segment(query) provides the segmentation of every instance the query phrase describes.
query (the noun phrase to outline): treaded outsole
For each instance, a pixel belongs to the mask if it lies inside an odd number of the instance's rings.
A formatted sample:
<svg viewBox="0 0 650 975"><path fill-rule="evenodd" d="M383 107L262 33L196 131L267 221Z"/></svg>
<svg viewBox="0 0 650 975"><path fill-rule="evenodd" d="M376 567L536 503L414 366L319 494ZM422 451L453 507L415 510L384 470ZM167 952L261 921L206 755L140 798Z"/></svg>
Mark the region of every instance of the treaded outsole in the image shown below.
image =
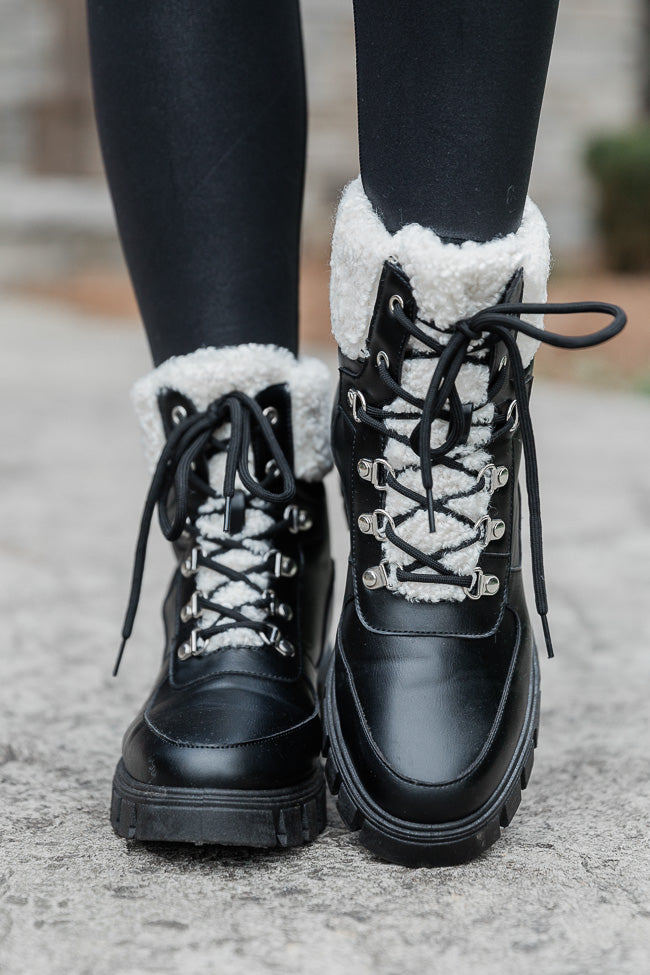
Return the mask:
<svg viewBox="0 0 650 975"><path fill-rule="evenodd" d="M359 784L354 782L351 772L347 771L344 760L337 753L330 697L331 672L328 678L323 704L325 774L330 792L336 797L336 804L341 817L350 830L358 832L360 843L381 859L405 866L450 866L467 862L482 854L500 838L501 830L510 824L521 800L521 795L530 780L538 738L539 718L539 679L535 669L532 713L527 736L518 760L506 779L505 785L488 804L466 820L432 826L428 830L425 825L396 820L376 807L372 809Z"/></svg>
<svg viewBox="0 0 650 975"><path fill-rule="evenodd" d="M111 823L117 835L131 840L271 848L285 848L299 846L316 838L324 829L326 822L326 789L322 773L319 769L307 780L291 788L261 791L169 788L149 785L134 779L120 760L115 772L111 808Z"/></svg>

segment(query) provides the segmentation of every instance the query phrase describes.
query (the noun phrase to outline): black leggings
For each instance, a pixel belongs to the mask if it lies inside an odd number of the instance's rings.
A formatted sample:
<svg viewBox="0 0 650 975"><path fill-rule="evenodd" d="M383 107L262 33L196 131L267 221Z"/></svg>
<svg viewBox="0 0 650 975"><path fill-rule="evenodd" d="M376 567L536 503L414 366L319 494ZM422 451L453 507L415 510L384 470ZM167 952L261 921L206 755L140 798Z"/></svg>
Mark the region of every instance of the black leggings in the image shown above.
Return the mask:
<svg viewBox="0 0 650 975"><path fill-rule="evenodd" d="M155 362L203 347L255 341L297 348L299 231L303 188L306 117L299 0L88 0L93 79L98 127L121 239ZM366 193L391 232L408 222L424 223L449 240L488 240L520 226L559 0L354 0L357 56L361 173Z"/></svg>

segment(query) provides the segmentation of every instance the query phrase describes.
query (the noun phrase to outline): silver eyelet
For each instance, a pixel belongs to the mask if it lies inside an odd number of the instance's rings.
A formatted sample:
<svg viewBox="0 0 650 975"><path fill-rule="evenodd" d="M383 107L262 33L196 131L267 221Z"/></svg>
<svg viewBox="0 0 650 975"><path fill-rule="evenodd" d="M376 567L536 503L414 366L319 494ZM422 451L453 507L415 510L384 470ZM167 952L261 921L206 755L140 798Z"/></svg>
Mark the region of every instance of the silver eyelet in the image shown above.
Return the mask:
<svg viewBox="0 0 650 975"><path fill-rule="evenodd" d="M187 558L181 563L180 570L183 577L188 578L196 574L198 570L198 558L204 554L200 548L194 546L191 550Z"/></svg>
<svg viewBox="0 0 650 975"><path fill-rule="evenodd" d="M509 472L507 467L503 466L499 466L489 463L482 468L477 474L476 479L478 484L483 479L488 490L491 493L505 486L509 479Z"/></svg>
<svg viewBox="0 0 650 975"><path fill-rule="evenodd" d="M198 605L199 593L195 590L190 600L180 611L180 619L185 623L192 619L200 617L203 611Z"/></svg>
<svg viewBox="0 0 650 975"><path fill-rule="evenodd" d="M379 458L373 461L366 458L361 458L357 464L357 473L362 480L370 481L375 488L379 490L384 491L388 489L386 483L379 480L379 471L383 468L386 472L386 476L389 474L394 477L394 469L385 459Z"/></svg>
<svg viewBox="0 0 650 975"><path fill-rule="evenodd" d="M295 656L295 646L288 640L284 638L276 642L275 648L283 657L291 658Z"/></svg>
<svg viewBox="0 0 650 975"><path fill-rule="evenodd" d="M294 614L290 604L278 602L276 594L274 590L266 589L263 594L263 598L268 601L269 611L272 616L278 616L288 621L292 621Z"/></svg>
<svg viewBox="0 0 650 975"><path fill-rule="evenodd" d="M185 660L191 657L200 655L205 647L205 641L200 635L198 630L195 629L191 631L190 640L185 642L178 647L177 654L180 660Z"/></svg>
<svg viewBox="0 0 650 975"><path fill-rule="evenodd" d="M500 519L492 519L486 515L477 521L474 526L474 530L480 535L483 534L483 546L486 546L492 542L499 540L504 536L506 528L505 522ZM484 531L481 530L485 526Z"/></svg>
<svg viewBox="0 0 650 975"><path fill-rule="evenodd" d="M376 359L376 363L379 368L380 363L383 362L387 371L390 369L390 361L388 356L385 351L382 350L377 353Z"/></svg>
<svg viewBox="0 0 650 975"><path fill-rule="evenodd" d="M514 417L514 422L509 432L514 433L519 427L518 406L516 398L511 403L506 414L506 421L510 420Z"/></svg>
<svg viewBox="0 0 650 975"><path fill-rule="evenodd" d="M498 577L490 574L485 574L480 567L476 567L472 572L472 581L469 587L463 588L464 593L472 600L477 600L486 595L494 595L498 592L500 585Z"/></svg>
<svg viewBox="0 0 650 975"><path fill-rule="evenodd" d="M273 406L267 406L262 411L264 416L266 416L272 426L276 426L279 421L279 414L277 409Z"/></svg>
<svg viewBox="0 0 650 975"><path fill-rule="evenodd" d="M501 359L498 368L497 372L500 373L508 364L508 358L507 354L504 354Z"/></svg>
<svg viewBox="0 0 650 975"><path fill-rule="evenodd" d="M276 578L290 578L296 575L298 569L298 565L292 558L285 556L280 552L276 550L272 550L267 557L269 561L272 557L273 573Z"/></svg>
<svg viewBox="0 0 650 975"><path fill-rule="evenodd" d="M175 426L179 424L188 416L188 412L185 406L181 404L176 404L172 409L170 414L172 422Z"/></svg>
<svg viewBox="0 0 650 975"><path fill-rule="evenodd" d="M288 505L284 512L283 518L289 522L289 531L293 534L297 534L300 532L310 530L313 526L313 517L308 509L301 508L297 505Z"/></svg>
<svg viewBox="0 0 650 975"><path fill-rule="evenodd" d="M388 305L389 310L390 314L394 316L397 305L402 309L404 309L404 302L401 296L397 294L393 294L389 300Z"/></svg>
<svg viewBox="0 0 650 975"><path fill-rule="evenodd" d="M362 575L362 582L366 589L373 590L383 588L393 591L396 587L390 583L389 575L390 565L387 560L382 560L381 564L369 568L364 571Z"/></svg>
<svg viewBox="0 0 650 975"><path fill-rule="evenodd" d="M295 648L291 642L283 637L278 627L272 626L269 633L263 630L260 634L262 639L267 645L272 646L283 656L288 657L294 657L296 652Z"/></svg>
<svg viewBox="0 0 650 975"><path fill-rule="evenodd" d="M357 409L359 404L365 412L367 408L366 400L362 393L355 389L349 389L347 396L348 402L352 410L353 419L357 424L362 422L357 413Z"/></svg>
<svg viewBox="0 0 650 975"><path fill-rule="evenodd" d="M394 522L391 516L383 509L377 509L370 513L361 514L358 519L358 526L362 533L367 534L372 534L376 540L381 541L385 540L386 536L386 528L389 523L393 531L395 530Z"/></svg>

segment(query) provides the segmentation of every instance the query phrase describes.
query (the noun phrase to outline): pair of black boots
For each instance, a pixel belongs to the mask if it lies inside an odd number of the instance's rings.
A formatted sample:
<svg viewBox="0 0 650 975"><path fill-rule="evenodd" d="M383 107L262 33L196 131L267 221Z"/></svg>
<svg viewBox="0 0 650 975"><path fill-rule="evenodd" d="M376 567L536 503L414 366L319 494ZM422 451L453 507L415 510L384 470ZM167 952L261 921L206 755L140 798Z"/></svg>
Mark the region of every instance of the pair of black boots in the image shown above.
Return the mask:
<svg viewBox="0 0 650 975"><path fill-rule="evenodd" d="M534 445L528 407L535 341L571 346L603 341L624 325L624 314L611 306L590 306L615 316L611 327L576 341L540 331L540 312L569 310L564 306L543 306L548 270L548 237L542 216L529 201L519 232L486 244L444 245L431 231L413 224L390 236L355 180L347 189L340 204L333 244L331 297L333 326L340 350L340 381L330 435L350 528L351 551L343 606L334 649L326 653L333 582L323 478L329 468L329 378L324 365L263 344L203 350L167 361L135 385L134 396L153 473L142 524L124 637L128 638L135 615L150 523L157 505L163 534L172 542L178 563L164 605L166 641L161 669L152 694L126 734L113 788L112 824L120 836L143 840L287 847L314 839L325 827L325 783L320 758L342 817L364 845L386 860L412 865L462 862L486 850L511 820L530 775L539 722L539 667L521 580L519 465L523 447L526 463L537 608L543 618L549 653Z"/></svg>

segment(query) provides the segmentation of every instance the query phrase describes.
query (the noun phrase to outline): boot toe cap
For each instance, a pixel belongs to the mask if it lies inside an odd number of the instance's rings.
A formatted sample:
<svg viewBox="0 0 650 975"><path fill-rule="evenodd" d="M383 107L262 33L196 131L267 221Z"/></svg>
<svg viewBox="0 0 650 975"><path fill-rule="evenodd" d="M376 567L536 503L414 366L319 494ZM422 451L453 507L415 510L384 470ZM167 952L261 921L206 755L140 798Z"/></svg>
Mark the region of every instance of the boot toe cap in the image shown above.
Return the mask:
<svg viewBox="0 0 650 975"><path fill-rule="evenodd" d="M409 678L402 653L399 680L393 671L390 654L383 674L376 673L364 685L339 648L335 665L334 692L336 718L349 772L371 803L402 821L434 825L457 822L475 813L495 795L513 764L533 701L532 644L519 642L512 655L512 661L503 682L482 667L474 651L459 667L460 647L455 655L447 645L442 664L431 670L435 646L427 663L429 678L425 680L419 663L413 666L420 679Z"/></svg>
<svg viewBox="0 0 650 975"><path fill-rule="evenodd" d="M274 699L272 704L264 694L253 692L249 689L217 684L179 691L171 696L160 695L144 709L126 732L123 745L123 759L128 772L137 780L156 786L225 789L276 789L298 782L310 774L316 766L320 744L320 722L316 708L309 711L286 698Z"/></svg>

